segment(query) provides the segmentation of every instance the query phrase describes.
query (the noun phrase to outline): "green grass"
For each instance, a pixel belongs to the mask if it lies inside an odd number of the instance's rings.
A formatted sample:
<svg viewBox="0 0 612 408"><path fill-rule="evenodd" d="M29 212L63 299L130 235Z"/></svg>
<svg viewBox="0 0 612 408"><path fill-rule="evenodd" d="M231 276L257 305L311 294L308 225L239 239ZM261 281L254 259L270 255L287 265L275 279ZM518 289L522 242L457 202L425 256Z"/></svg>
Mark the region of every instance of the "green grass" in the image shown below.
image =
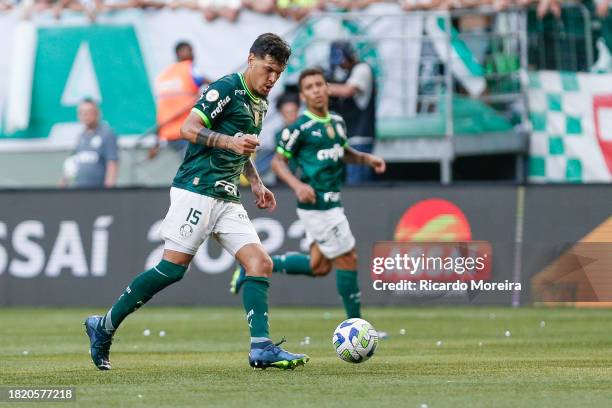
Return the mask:
<svg viewBox="0 0 612 408"><path fill-rule="evenodd" d="M125 406L131 407L238 406L260 407L322 406L363 407L368 406L427 407L608 407L612 405L612 322L610 310L473 308L368 308L366 317L379 330L388 331L392 337L379 343L378 351L370 361L359 365L346 364L336 357L331 342L332 330L344 318L340 309L303 309L273 308L271 316L273 336L287 336L286 349L308 353L312 361L294 371L275 370L253 371L247 364L247 333L243 313L240 309L146 307L130 317L118 332L111 353L113 371L99 372L90 362L82 321L93 309L0 309L0 384L6 386L76 386L77 403L63 403L66 407ZM299 345L306 335L311 338L309 345ZM145 328L152 330L151 337L142 336ZM166 337L158 336L160 330L166 331ZM405 335L398 334L403 327Z"/></svg>

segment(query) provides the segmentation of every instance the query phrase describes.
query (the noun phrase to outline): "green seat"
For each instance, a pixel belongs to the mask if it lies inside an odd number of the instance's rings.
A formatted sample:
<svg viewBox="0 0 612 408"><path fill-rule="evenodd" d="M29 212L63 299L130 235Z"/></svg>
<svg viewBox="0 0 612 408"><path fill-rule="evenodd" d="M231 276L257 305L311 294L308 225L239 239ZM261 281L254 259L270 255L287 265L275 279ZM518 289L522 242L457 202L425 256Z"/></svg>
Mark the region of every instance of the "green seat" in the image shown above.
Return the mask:
<svg viewBox="0 0 612 408"><path fill-rule="evenodd" d="M463 136L477 135L485 133L493 133L506 132L512 129L511 123L492 108L480 101L458 96L455 96L453 102L454 132L456 136ZM418 115L414 117L397 117L379 118L377 122L377 136L378 140L417 138L443 138L446 130L446 104L444 100L440 105L440 111L436 113Z"/></svg>

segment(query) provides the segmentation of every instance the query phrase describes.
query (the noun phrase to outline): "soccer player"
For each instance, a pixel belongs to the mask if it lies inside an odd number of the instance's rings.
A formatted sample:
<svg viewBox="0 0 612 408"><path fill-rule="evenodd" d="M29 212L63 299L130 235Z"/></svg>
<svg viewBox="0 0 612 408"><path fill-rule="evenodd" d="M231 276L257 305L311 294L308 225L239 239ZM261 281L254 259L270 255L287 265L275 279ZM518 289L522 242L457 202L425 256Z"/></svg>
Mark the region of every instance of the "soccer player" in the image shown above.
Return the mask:
<svg viewBox="0 0 612 408"><path fill-rule="evenodd" d="M340 191L346 163L370 166L378 174L385 172L386 165L383 159L371 154L359 152L348 146L344 119L328 111L329 88L322 71L318 69L307 69L300 74L299 81L300 97L308 109L293 124L283 130L277 145L277 152L272 161L272 168L278 177L294 190L298 201L297 213L305 228L307 239L311 242L310 254L292 253L273 257L273 271L293 275L324 276L330 272L333 266L336 270L337 290L341 297L348 318L360 317L360 294L357 276L357 254L355 248L355 239L352 234L340 200ZM247 280L244 268L238 268L234 275L231 291L236 294ZM301 178L297 178L289 169L289 160L295 161L301 172Z"/></svg>
<svg viewBox="0 0 612 408"><path fill-rule="evenodd" d="M243 286L243 301L251 338L249 362L252 367L265 368L270 366L285 369L305 364L309 359L306 355L289 353L270 341L268 318L268 287L273 265L241 203L237 186L242 171L249 180L259 208L272 210L276 207L275 197L263 184L250 158L257 145L263 119L267 110L267 96L285 68L291 51L288 45L275 34L267 33L259 36L251 46L246 72L230 74L211 84L202 95L181 128L181 135L190 142L187 153L174 179L170 193L170 207L161 228L165 243L163 258L156 266L138 275L104 316L91 316L85 320L86 331L90 339L91 357L96 367L102 370L110 369L109 353L113 334L125 318L152 298L157 292L182 279L193 257L201 244L212 235L246 270Z"/></svg>

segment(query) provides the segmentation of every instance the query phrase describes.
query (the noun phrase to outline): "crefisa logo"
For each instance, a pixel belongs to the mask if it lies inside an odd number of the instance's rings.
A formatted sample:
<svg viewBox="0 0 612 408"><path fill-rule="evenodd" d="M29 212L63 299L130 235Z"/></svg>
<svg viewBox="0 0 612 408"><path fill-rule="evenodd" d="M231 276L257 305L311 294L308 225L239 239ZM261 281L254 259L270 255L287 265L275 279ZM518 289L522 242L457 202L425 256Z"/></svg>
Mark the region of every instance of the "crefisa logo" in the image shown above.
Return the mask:
<svg viewBox="0 0 612 408"><path fill-rule="evenodd" d="M472 240L472 232L468 219L460 208L451 202L437 197L420 201L408 208L400 218L394 232L393 241L376 243L372 258L372 279L387 282L414 281L430 280L434 282L452 282L487 281L491 278L492 250L489 242Z"/></svg>

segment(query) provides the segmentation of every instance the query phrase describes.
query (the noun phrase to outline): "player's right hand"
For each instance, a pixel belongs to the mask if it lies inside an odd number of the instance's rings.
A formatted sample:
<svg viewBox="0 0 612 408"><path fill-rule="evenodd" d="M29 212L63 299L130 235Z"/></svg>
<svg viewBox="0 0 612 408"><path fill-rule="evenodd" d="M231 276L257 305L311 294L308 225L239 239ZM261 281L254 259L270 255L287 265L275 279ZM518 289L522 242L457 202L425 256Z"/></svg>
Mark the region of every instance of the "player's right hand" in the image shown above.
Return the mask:
<svg viewBox="0 0 612 408"><path fill-rule="evenodd" d="M314 189L309 185L304 183L300 183L295 189L294 191L297 197L299 202L304 203L312 203L312 204L316 203L316 195Z"/></svg>
<svg viewBox="0 0 612 408"><path fill-rule="evenodd" d="M231 150L238 154L248 156L255 152L256 148L259 144L259 141L256 135L250 134L246 134L238 133L230 140L232 141Z"/></svg>

